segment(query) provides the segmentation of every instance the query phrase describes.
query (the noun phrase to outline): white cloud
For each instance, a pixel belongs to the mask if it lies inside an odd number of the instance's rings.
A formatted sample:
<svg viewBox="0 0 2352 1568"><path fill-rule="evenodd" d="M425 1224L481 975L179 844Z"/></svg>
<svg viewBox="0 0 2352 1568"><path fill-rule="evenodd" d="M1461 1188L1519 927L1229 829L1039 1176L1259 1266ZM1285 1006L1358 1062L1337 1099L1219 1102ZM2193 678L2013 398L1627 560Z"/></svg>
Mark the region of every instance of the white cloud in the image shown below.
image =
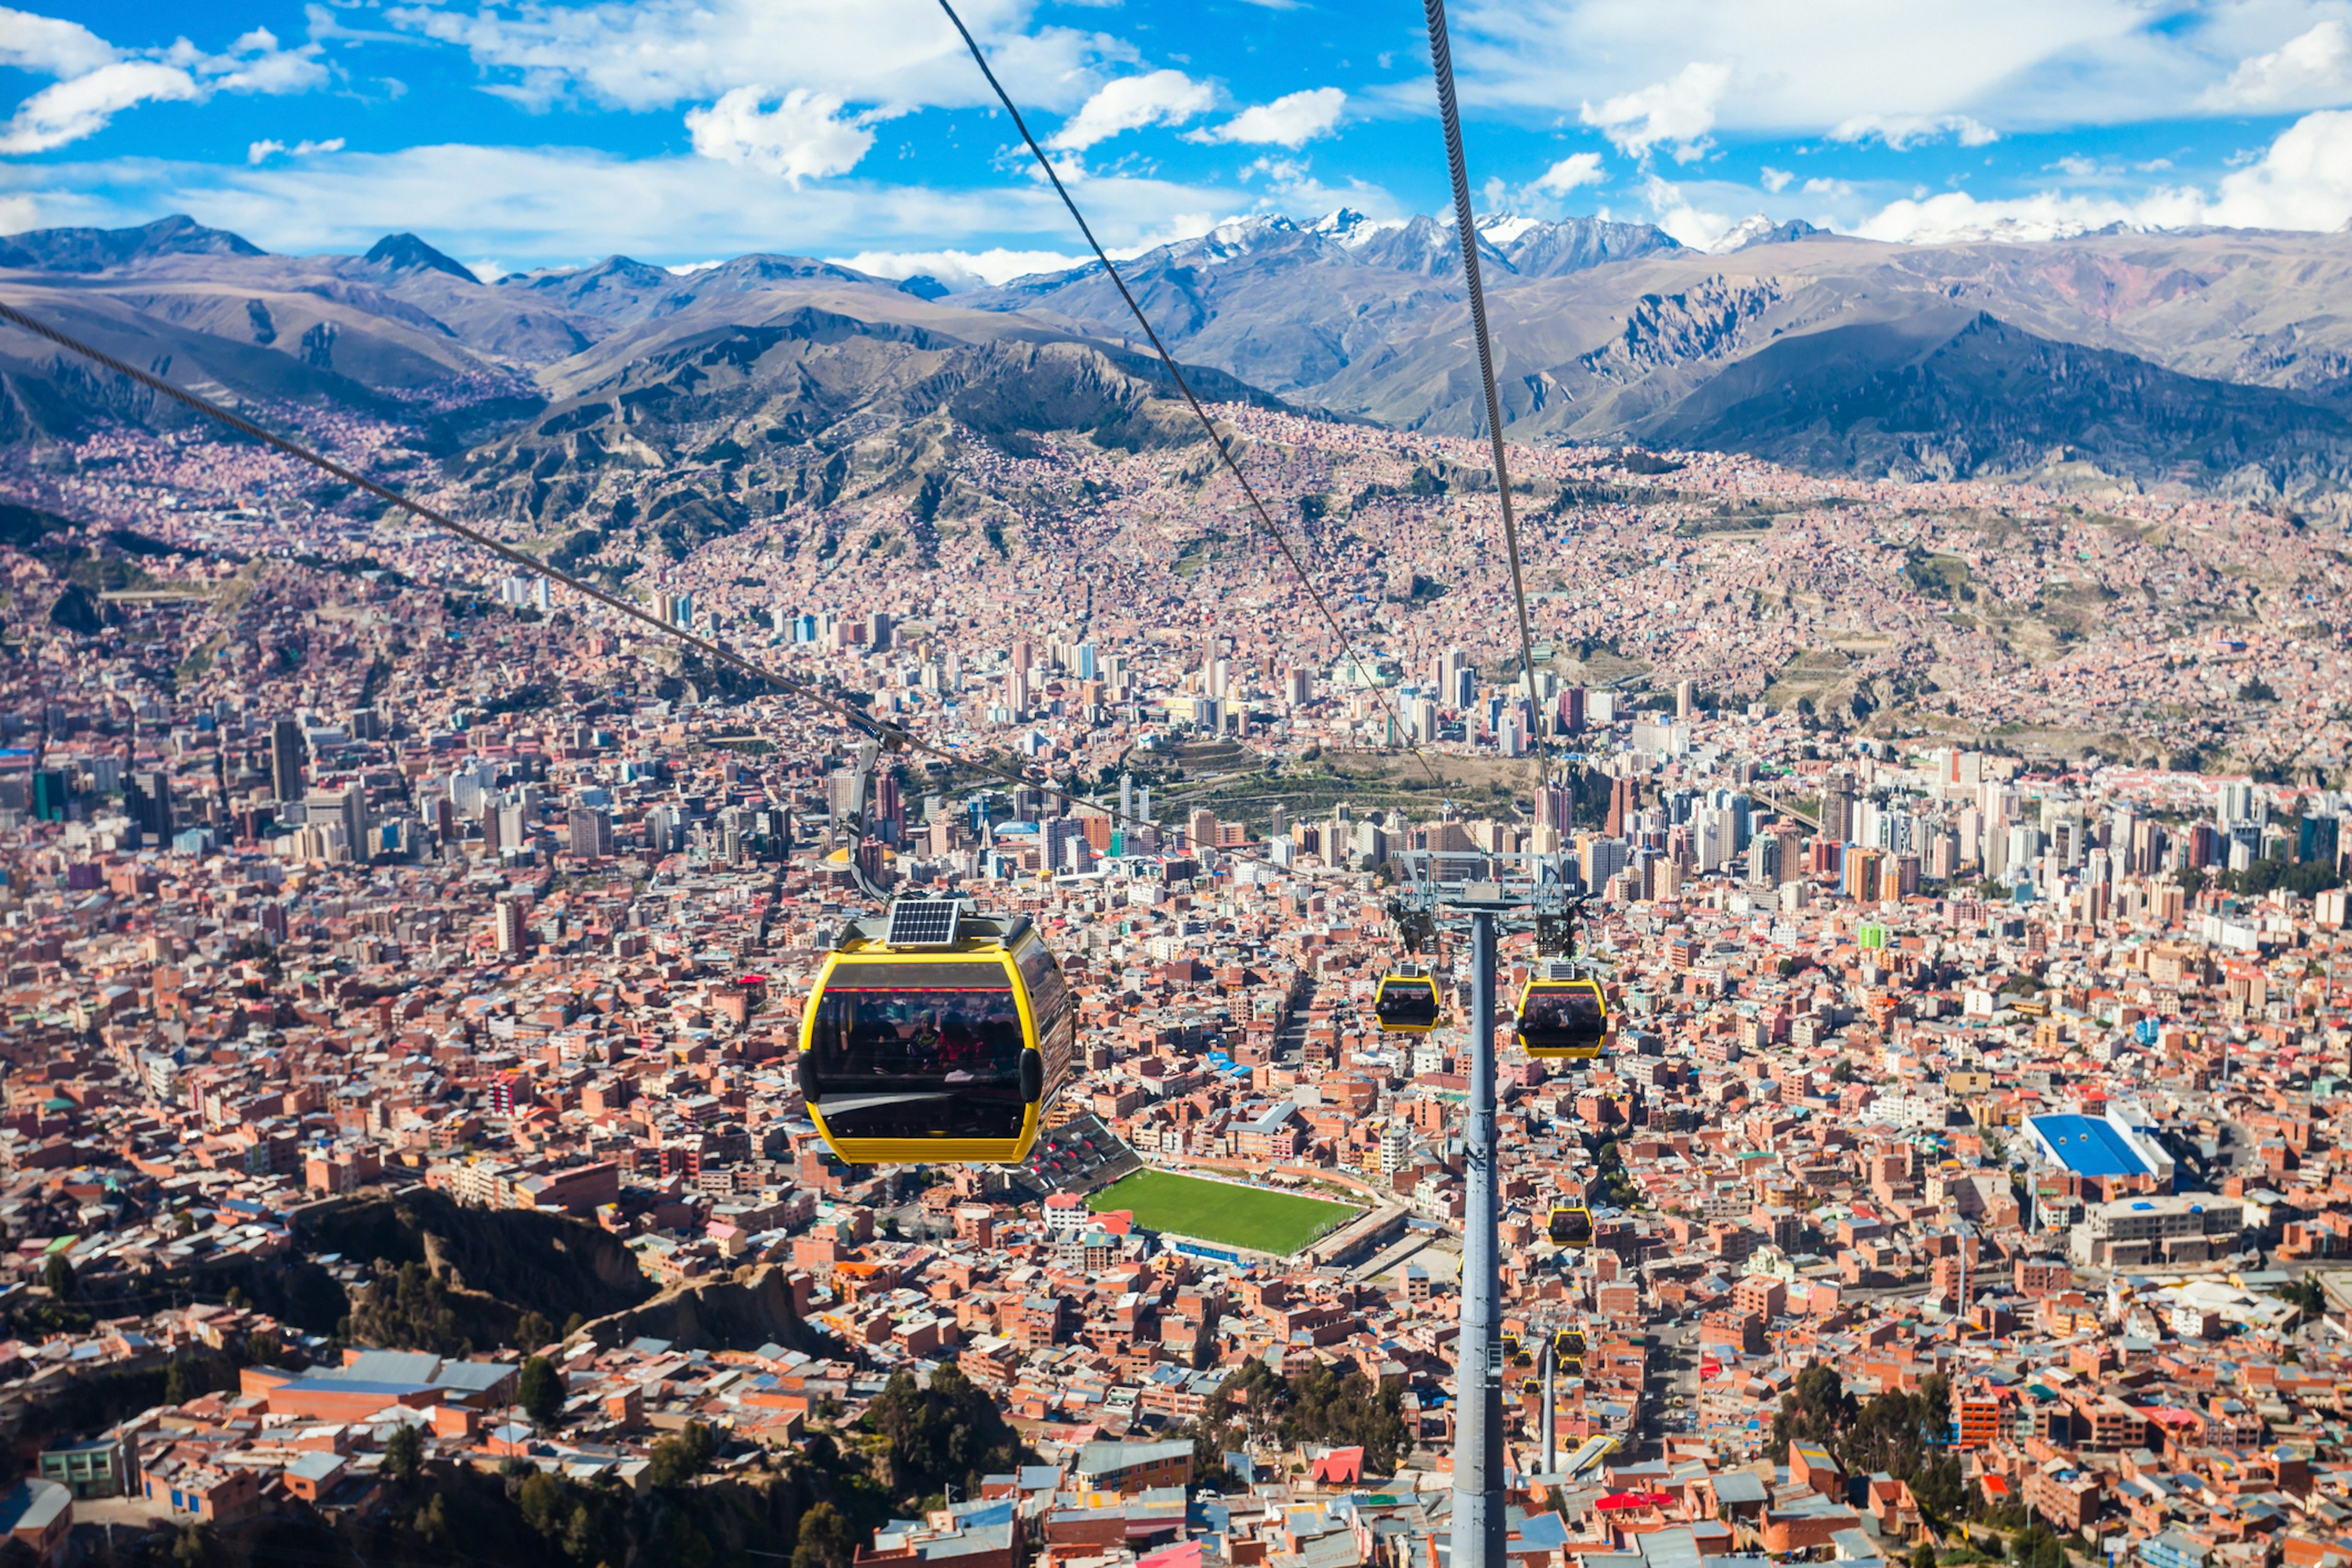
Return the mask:
<svg viewBox="0 0 2352 1568"><path fill-rule="evenodd" d="M1078 153L1123 132L1159 124L1178 125L1214 106L1215 91L1209 85L1194 81L1180 70L1165 69L1118 79L1098 89L1045 144L1052 149Z"/></svg>
<svg viewBox="0 0 2352 1568"><path fill-rule="evenodd" d="M120 113L145 102L202 100L216 90L283 94L310 90L328 79L315 43L289 52L264 27L242 35L223 55L206 55L184 38L149 58L132 58L82 26L0 6L0 64L60 79L21 101L7 124L0 129L0 154L24 154L53 150L100 132Z"/></svg>
<svg viewBox="0 0 2352 1568"><path fill-rule="evenodd" d="M927 275L959 291L1002 284L1019 277L1063 271L1090 261L1092 258L1049 251L995 248L983 250L865 251L840 258L843 265L894 280Z"/></svg>
<svg viewBox="0 0 2352 1568"><path fill-rule="evenodd" d="M2280 133L2258 158L2223 176L2211 195L2193 186L2157 186L2132 196L2046 191L2015 198L1979 200L1963 192L1921 195L1890 204L1855 226L1854 232L1870 238L1909 243L1942 243L1983 239L2030 241L2063 237L2118 224L2136 228L2173 228L2200 226L2316 231L2336 231L2352 221L2352 110L2308 113Z"/></svg>
<svg viewBox="0 0 2352 1568"><path fill-rule="evenodd" d="M290 146L275 139L265 139L254 142L248 145L247 161L249 165L259 165L277 154L285 153L298 158L341 152L347 145L344 138L338 137L322 141L302 140Z"/></svg>
<svg viewBox="0 0 2352 1568"><path fill-rule="evenodd" d="M804 179L843 174L855 167L871 147L876 134L856 117L841 118L842 100L830 95L798 88L786 92L772 110L761 108L768 90L749 86L730 90L711 106L692 110L684 117L696 153L782 176L796 187Z"/></svg>
<svg viewBox="0 0 2352 1568"><path fill-rule="evenodd" d="M204 92L185 70L151 61L117 61L47 87L19 104L7 126L0 129L0 154L45 153L102 131L115 114L146 101L195 100Z"/></svg>
<svg viewBox="0 0 2352 1568"><path fill-rule="evenodd" d="M1702 154L1716 120L1716 108L1731 79L1729 67L1715 62L1691 62L1670 79L1605 100L1597 109L1588 102L1580 108L1581 121L1600 129L1623 153L1645 158L1655 146L1671 142L1677 162L1688 162Z"/></svg>
<svg viewBox="0 0 2352 1568"><path fill-rule="evenodd" d="M1533 189L1562 197L1582 185L1605 184L1607 178L1601 155L1597 153L1580 152L1557 162L1533 183Z"/></svg>
<svg viewBox="0 0 2352 1568"><path fill-rule="evenodd" d="M1341 89L1328 87L1289 93L1266 104L1249 107L1228 121L1190 134L1189 140L1204 142L1278 145L1294 150L1334 130L1346 108L1347 97Z"/></svg>
<svg viewBox="0 0 2352 1568"><path fill-rule="evenodd" d="M2273 51L2243 59L2225 81L2208 89L2200 100L2206 107L2221 110L2282 110L2335 106L2352 99L2352 28L2342 18L2331 17L2319 22Z"/></svg>
<svg viewBox="0 0 2352 1568"><path fill-rule="evenodd" d="M1647 181L1643 193L1657 226L1685 246L1702 250L1709 248L1734 226L1735 220L1727 215L1696 208L1682 188L1654 174Z"/></svg>
<svg viewBox="0 0 2352 1568"><path fill-rule="evenodd" d="M327 84L328 72L318 58L322 47L315 42L291 51L281 48L276 37L266 28L255 28L236 39L222 55L205 55L183 39L163 53L165 62L193 70L211 89L244 93L282 95L303 92Z"/></svg>
<svg viewBox="0 0 2352 1568"><path fill-rule="evenodd" d="M1873 113L1851 117L1832 128L1828 134L1832 140L1853 143L1876 138L1896 152L1951 133L1960 145L1969 147L1987 145L1999 140L1999 132L1966 114L1928 115Z"/></svg>
<svg viewBox="0 0 2352 1568"><path fill-rule="evenodd" d="M1968 114L2008 131L2174 116L2242 54L2253 0L2215 0L2206 5L2158 5L2141 0L1920 0L1891 6L1879 0L1455 0L1451 34L1465 100L1486 109L1555 112L1562 103L1604 102L1632 84L1669 81L1696 55L1731 68L1731 86L1715 108L1713 131L1813 135L1858 116ZM2309 18L2321 0L2258 0L2264 10ZM1420 109L1426 84L1394 83L1391 102Z"/></svg>
<svg viewBox="0 0 2352 1568"><path fill-rule="evenodd" d="M1795 177L1792 172L1766 165L1762 169L1760 182L1768 192L1777 194L1787 187Z"/></svg>
<svg viewBox="0 0 2352 1568"><path fill-rule="evenodd" d="M0 6L0 64L54 78L79 76L112 62L120 56L110 45L80 24Z"/></svg>
<svg viewBox="0 0 2352 1568"><path fill-rule="evenodd" d="M490 89L536 110L572 97L639 110L709 100L745 85L832 93L852 103L963 108L994 101L934 0L613 0L562 5L543 0L489 0L467 13L423 4L396 5L383 14L396 28L464 47L491 79ZM1077 105L1099 84L1104 63L1132 61L1136 51L1117 37L1060 26L1029 27L1034 0L967 0L958 10L1023 106L1061 110Z"/></svg>
<svg viewBox="0 0 2352 1568"><path fill-rule="evenodd" d="M1244 181L1263 176L1278 186L1294 186L1309 178L1311 164L1305 161L1265 155L1254 160L1241 170L1240 176Z"/></svg>
<svg viewBox="0 0 2352 1568"><path fill-rule="evenodd" d="M2203 222L2203 199L2192 189L2151 192L2137 200L2045 192L2023 197L1979 201L1966 193L1955 192L1895 202L1854 227L1863 237L1903 243L1929 244L1992 240L2027 242L2065 237L2119 224L2133 227L2176 227Z"/></svg>
<svg viewBox="0 0 2352 1568"><path fill-rule="evenodd" d="M2207 209L2204 221L2230 226L2336 230L2352 219L2352 111L2336 110L2308 113L2281 133L2258 163L2232 172L2221 178L2216 198Z"/></svg>
<svg viewBox="0 0 2352 1568"><path fill-rule="evenodd" d="M0 213L12 193L37 195L45 220L110 226L143 221L160 212L188 211L280 254L362 249L384 232L387 212L456 256L495 256L514 268L586 264L619 251L656 264L788 247L801 254L1064 249L1071 239L1067 217L1051 191L1024 184L968 189L814 180L797 186L752 167L688 154L632 159L591 150L447 144L251 165L127 158L79 164L0 163ZM1087 216L1113 254L1207 228L1211 213L1247 210L1252 195L1239 186L1202 186L1149 178L1100 176L1088 185Z"/></svg>

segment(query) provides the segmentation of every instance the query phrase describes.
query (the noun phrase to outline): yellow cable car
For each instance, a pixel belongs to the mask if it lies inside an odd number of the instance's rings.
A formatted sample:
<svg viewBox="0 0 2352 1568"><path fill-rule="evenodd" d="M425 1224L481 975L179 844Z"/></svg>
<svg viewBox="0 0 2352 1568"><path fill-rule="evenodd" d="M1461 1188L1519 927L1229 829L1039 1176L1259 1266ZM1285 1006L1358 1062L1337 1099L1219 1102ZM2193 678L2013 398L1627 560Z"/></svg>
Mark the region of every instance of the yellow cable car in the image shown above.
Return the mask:
<svg viewBox="0 0 2352 1568"><path fill-rule="evenodd" d="M1516 1332L1505 1331L1500 1334L1500 1342L1504 1363L1507 1366L1532 1364L1524 1359L1520 1337Z"/></svg>
<svg viewBox="0 0 2352 1568"><path fill-rule="evenodd" d="M1549 1211L1548 1230L1554 1246L1565 1248L1583 1248L1591 1246L1593 1227L1591 1211L1583 1207L1553 1206Z"/></svg>
<svg viewBox="0 0 2352 1568"><path fill-rule="evenodd" d="M798 1078L811 1120L833 1152L846 1163L1015 1163L1026 1155L1070 1074L1076 1016L1058 963L1028 918L978 915L960 900L898 900L886 920L849 919L816 979L803 1016Z"/></svg>
<svg viewBox="0 0 2352 1568"><path fill-rule="evenodd" d="M1562 1372L1573 1374L1581 1373L1586 1347L1586 1338L1580 1330L1560 1330L1555 1333L1553 1342L1555 1361Z"/></svg>
<svg viewBox="0 0 2352 1568"><path fill-rule="evenodd" d="M1383 975L1375 992L1374 1009L1378 1027L1382 1032L1423 1035L1433 1032L1441 1023L1441 1008L1436 982L1427 974L1398 973Z"/></svg>
<svg viewBox="0 0 2352 1568"><path fill-rule="evenodd" d="M1518 1007L1516 1030L1518 1043L1532 1057L1548 1059L1595 1059L1604 1053L1608 1024L1607 1009L1598 980L1577 977L1567 962L1551 962L1540 964L1523 990Z"/></svg>

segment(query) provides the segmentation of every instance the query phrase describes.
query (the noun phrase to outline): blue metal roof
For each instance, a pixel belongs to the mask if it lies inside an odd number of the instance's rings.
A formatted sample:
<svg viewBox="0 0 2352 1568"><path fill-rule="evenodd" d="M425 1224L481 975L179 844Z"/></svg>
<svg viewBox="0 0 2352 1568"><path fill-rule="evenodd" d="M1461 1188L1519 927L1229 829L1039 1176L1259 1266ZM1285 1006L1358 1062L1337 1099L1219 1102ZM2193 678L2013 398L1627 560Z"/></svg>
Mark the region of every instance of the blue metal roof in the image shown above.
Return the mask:
<svg viewBox="0 0 2352 1568"><path fill-rule="evenodd" d="M2078 1114L2054 1114L2030 1118L2031 1126L2068 1171L2080 1175L2108 1176L2154 1173L2115 1128L2104 1121Z"/></svg>

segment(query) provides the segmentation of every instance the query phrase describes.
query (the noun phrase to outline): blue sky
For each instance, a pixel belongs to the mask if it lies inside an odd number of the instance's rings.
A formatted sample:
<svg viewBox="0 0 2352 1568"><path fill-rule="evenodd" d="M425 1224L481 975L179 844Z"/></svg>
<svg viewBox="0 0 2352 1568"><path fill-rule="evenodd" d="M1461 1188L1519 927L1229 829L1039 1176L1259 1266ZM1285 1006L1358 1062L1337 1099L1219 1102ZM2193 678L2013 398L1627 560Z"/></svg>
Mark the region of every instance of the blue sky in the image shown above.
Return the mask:
<svg viewBox="0 0 2352 1568"><path fill-rule="evenodd" d="M759 249L849 258L886 272L1001 278L1073 256L1077 244L932 0L81 0L44 12L0 8L0 231L66 224L122 225L181 210L278 251L352 250L405 228L484 271L583 263L614 252L683 266ZM1486 210L1654 221L1693 245L1758 212L1897 241L1993 232L2030 237L2111 223L2339 228L2352 214L2352 1L2170 5L2156 0L1456 0L1453 22L1474 180ZM1061 162L1107 242L1129 250L1254 212L1311 217L1344 205L1386 218L1444 208L1444 180L1420 8L1407 0L966 0L962 13Z"/></svg>

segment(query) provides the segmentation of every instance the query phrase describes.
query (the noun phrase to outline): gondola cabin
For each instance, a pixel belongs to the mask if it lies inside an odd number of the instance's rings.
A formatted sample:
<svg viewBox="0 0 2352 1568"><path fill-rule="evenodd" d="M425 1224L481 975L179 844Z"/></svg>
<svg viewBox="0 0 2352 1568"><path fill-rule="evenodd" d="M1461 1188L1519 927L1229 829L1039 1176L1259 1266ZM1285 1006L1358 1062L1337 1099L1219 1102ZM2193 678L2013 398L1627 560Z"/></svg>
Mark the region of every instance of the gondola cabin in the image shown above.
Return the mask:
<svg viewBox="0 0 2352 1568"><path fill-rule="evenodd" d="M836 1157L854 1164L910 1163L1015 1163L1027 1154L1070 1072L1076 1016L1058 963L1028 918L978 915L956 900L901 900L886 917L848 920L817 977L803 1016L798 1076L811 1120Z"/></svg>
<svg viewBox="0 0 2352 1568"><path fill-rule="evenodd" d="M1378 1028L1383 1032L1422 1035L1434 1031L1442 1018L1435 979L1424 974L1391 973L1383 976L1375 992L1374 1009Z"/></svg>
<svg viewBox="0 0 2352 1568"><path fill-rule="evenodd" d="M1591 1211L1585 1208L1555 1206L1549 1212L1548 1231L1549 1238L1555 1246L1564 1248L1583 1248L1591 1246L1593 1227Z"/></svg>
<svg viewBox="0 0 2352 1568"><path fill-rule="evenodd" d="M1595 1059L1604 1053L1609 1018L1599 981L1589 977L1576 977L1567 963L1555 962L1540 964L1521 994L1517 1021L1517 1038L1529 1056L1549 1059Z"/></svg>

